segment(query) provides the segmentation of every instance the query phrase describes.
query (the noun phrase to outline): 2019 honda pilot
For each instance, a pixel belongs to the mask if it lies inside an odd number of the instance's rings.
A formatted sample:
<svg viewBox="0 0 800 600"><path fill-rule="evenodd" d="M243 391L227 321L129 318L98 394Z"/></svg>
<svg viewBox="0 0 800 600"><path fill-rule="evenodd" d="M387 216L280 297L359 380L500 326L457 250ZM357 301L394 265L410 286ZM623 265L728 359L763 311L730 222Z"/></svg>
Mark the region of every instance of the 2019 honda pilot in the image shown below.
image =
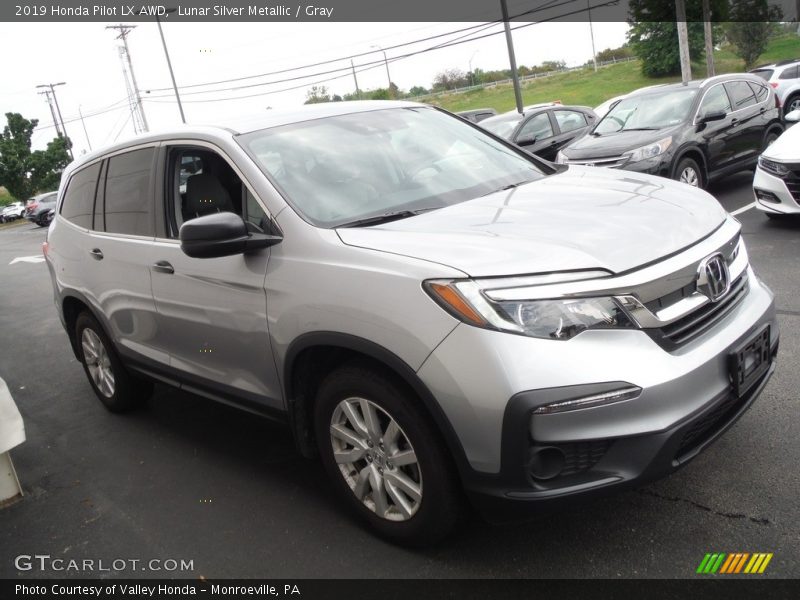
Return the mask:
<svg viewBox="0 0 800 600"><path fill-rule="evenodd" d="M400 543L423 544L440 539L456 526L467 499L491 520L530 516L578 497L588 497L661 477L691 460L743 414L762 390L774 368L779 336L772 294L752 270L739 223L705 192L658 176L578 166L553 166L457 117L428 106L403 101L313 105L213 127L190 127L149 134L80 158L65 171L56 213L44 248L60 319L95 394L110 411L126 411L147 399L154 380L286 422L304 456L320 456L337 494L378 533Z"/></svg>

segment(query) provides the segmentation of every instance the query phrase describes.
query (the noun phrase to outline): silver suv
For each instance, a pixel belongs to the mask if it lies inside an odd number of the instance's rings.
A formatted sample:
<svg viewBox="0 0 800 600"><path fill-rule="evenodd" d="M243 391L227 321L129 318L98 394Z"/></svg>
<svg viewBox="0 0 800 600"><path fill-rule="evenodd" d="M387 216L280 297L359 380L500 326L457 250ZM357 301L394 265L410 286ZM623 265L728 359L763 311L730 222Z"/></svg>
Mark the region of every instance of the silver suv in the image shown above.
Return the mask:
<svg viewBox="0 0 800 600"><path fill-rule="evenodd" d="M529 516L564 504L566 497L587 497L661 477L692 459L742 415L760 393L774 369L779 337L772 294L751 269L739 224L707 193L668 179L630 172L546 163L459 118L432 107L403 101L314 105L218 127L190 127L142 137L81 158L65 171L55 217L44 248L61 320L96 395L112 412L127 410L146 400L154 380L286 422L304 456L320 456L338 495L378 533L399 543L424 544L439 540L456 525L468 500L492 521Z"/></svg>

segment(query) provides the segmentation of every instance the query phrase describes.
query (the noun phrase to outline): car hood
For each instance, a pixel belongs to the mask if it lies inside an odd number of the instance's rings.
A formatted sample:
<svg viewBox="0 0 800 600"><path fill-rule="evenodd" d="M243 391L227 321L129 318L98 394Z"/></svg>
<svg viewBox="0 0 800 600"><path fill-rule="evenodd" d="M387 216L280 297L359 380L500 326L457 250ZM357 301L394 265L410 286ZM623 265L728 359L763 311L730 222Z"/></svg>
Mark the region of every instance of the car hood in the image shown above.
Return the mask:
<svg viewBox="0 0 800 600"><path fill-rule="evenodd" d="M562 152L568 159L576 159L614 157L648 144L661 140L673 133L675 129L671 127L655 130L634 131L634 130L603 134L599 136L588 134L569 144Z"/></svg>
<svg viewBox="0 0 800 600"><path fill-rule="evenodd" d="M768 158L784 161L795 162L800 162L800 150L798 149L800 145L800 126L794 125L788 129L774 142L762 154Z"/></svg>
<svg viewBox="0 0 800 600"><path fill-rule="evenodd" d="M711 195L684 184L658 177L609 169L571 166L562 172L525 185L408 218L376 226L338 229L338 235L345 244L408 256L453 267L472 277L499 276L585 269L603 269L616 274L647 264L691 246L717 229L726 218L727 213Z"/></svg>

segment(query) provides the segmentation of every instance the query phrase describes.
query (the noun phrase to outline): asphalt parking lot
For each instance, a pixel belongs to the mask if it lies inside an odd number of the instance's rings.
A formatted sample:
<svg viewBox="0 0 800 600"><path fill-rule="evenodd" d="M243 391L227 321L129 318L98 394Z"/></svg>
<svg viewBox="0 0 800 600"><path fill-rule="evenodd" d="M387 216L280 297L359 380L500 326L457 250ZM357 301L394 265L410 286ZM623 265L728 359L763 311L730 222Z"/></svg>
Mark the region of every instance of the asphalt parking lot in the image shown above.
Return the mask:
<svg viewBox="0 0 800 600"><path fill-rule="evenodd" d="M28 441L12 453L26 496L22 501L0 511L0 577L80 576L78 572L18 571L13 559L20 554L46 554L63 559L168 559L193 561L193 571L101 572L96 576L305 578L596 577L696 577L695 570L706 552L770 552L775 554L764 577L800 577L800 400L800 279L796 265L800 250L800 222L775 223L753 209L738 213L754 268L776 293L782 337L777 371L762 396L732 429L693 462L665 480L529 523L495 526L473 519L460 533L434 549L415 551L395 547L372 536L341 509L330 492L320 465L297 455L287 431L272 423L160 385L146 410L120 417L106 412L95 398L58 319L45 263L13 259L40 256L45 230L29 223L0 229L0 377L5 379L25 420ZM751 204L750 171L715 185L711 191L730 212Z"/></svg>

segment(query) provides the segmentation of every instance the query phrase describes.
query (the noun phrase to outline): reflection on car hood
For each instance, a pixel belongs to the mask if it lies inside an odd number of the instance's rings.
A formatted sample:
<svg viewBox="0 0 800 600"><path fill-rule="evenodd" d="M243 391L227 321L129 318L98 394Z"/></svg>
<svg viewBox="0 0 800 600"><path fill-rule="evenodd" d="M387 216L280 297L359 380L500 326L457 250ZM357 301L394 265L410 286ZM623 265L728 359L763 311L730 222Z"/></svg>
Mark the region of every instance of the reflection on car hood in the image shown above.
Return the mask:
<svg viewBox="0 0 800 600"><path fill-rule="evenodd" d="M726 212L712 196L689 186L663 178L608 169L572 166L565 171L522 186L405 219L371 227L337 229L344 244L404 255L447 265L474 277L524 274L581 269L605 269L613 273L619 273L650 263L694 244L718 228L726 218Z"/></svg>
<svg viewBox="0 0 800 600"><path fill-rule="evenodd" d="M764 151L763 155L768 158L785 161L794 162L800 162L800 125L794 125L788 129L772 144Z"/></svg>
<svg viewBox="0 0 800 600"><path fill-rule="evenodd" d="M562 152L567 158L573 160L578 159L612 157L617 156L645 145L653 143L666 137L673 133L674 127L655 130L632 131L625 131L610 133L605 133L598 136L590 134L582 137L568 145Z"/></svg>

